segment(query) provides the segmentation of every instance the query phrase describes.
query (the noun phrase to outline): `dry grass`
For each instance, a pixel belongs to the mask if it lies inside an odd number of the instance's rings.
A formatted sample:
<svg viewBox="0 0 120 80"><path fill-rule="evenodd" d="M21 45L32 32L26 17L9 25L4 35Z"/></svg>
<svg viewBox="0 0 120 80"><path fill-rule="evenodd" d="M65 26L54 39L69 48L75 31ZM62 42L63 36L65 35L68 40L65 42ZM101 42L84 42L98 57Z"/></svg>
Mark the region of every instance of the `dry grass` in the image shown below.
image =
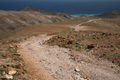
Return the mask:
<svg viewBox="0 0 120 80"><path fill-rule="evenodd" d="M94 19L94 17L86 17L88 18L84 17L79 17L81 18L77 18L64 21L57 22L49 23L52 24L62 24L67 25L65 24L70 25L74 25L74 26L80 23L85 22L91 19Z"/></svg>
<svg viewBox="0 0 120 80"><path fill-rule="evenodd" d="M62 33L60 32L66 32L70 31L70 27L67 25L62 25L48 24L42 24L40 25L36 25L27 27L16 32L17 37L18 36L23 35L31 35L35 34L48 33L60 33L58 32Z"/></svg>
<svg viewBox="0 0 120 80"><path fill-rule="evenodd" d="M102 20L96 21L85 24L83 25L86 26L87 26L91 28L95 28L97 30L105 32L115 32L119 33L120 29L120 20L118 19L104 19Z"/></svg>
<svg viewBox="0 0 120 80"><path fill-rule="evenodd" d="M105 19L102 21L107 22L111 24L114 24L120 26L120 19Z"/></svg>

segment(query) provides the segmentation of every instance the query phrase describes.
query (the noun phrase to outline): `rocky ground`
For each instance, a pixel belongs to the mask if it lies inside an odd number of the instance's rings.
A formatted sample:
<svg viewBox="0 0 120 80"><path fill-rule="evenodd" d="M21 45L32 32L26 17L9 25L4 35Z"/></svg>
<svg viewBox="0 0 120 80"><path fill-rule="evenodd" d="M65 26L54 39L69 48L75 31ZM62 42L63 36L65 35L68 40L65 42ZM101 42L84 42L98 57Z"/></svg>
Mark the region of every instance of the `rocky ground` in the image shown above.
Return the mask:
<svg viewBox="0 0 120 80"><path fill-rule="evenodd" d="M81 51L87 52L94 55L99 58L106 59L119 66L120 66L120 53L119 55L120 51L119 53L120 49L120 45L119 47L120 43L119 44L120 40L120 34L111 33L97 32L93 31L95 32L91 31L82 31L78 32L71 32L64 34L62 34L52 38L45 43L48 43L50 45L59 45L57 46L68 48L82 52ZM77 59L76 57L75 59Z"/></svg>
<svg viewBox="0 0 120 80"><path fill-rule="evenodd" d="M106 18L91 16L84 16L74 19L70 19L71 17L71 16L65 13L60 12L56 13L51 11L41 10L36 9L29 7L26 8L20 11L0 11L0 67L0 80L5 80L9 79L18 80L119 80L120 78L120 36L119 32L120 28L120 19L118 18ZM4 40L3 37L7 37ZM39 25L34 25L36 24L41 24ZM57 22L57 21L61 21L62 22ZM51 22L55 22L56 23L51 23ZM32 25L33 26L28 26L28 25ZM71 20L65 20L69 19ZM10 35L10 37L7 36ZM29 27L24 27L27 26Z"/></svg>
<svg viewBox="0 0 120 80"><path fill-rule="evenodd" d="M41 36L36 36L32 37L26 41L22 42L19 44L18 45L20 49L18 50L19 54L21 54L23 59L26 61L25 63L27 67L28 73L31 73L35 80L73 80L119 80L120 78L120 68L116 65L109 61L100 59L100 60L92 55L91 56L92 52L90 50L95 48L95 46L90 44L89 46L87 42L86 44L87 48L86 50L88 50L87 52L85 51L79 50L77 52L75 48L71 50L72 49L59 47L58 46L62 46L65 47L65 45L59 45L57 46L50 46L42 44L45 43L48 39L48 43L53 42L53 45L54 45L54 42L63 40L62 37L58 36L60 37L53 37L52 39L52 36L40 35ZM71 44L73 41L69 40L68 39L68 43ZM101 35L101 33L99 33L97 34ZM57 41L56 40L56 38L57 38ZM78 38L77 40L79 41ZM70 47L68 46L67 46L66 47ZM72 39L74 39L73 37ZM65 41L67 41L66 39Z"/></svg>
<svg viewBox="0 0 120 80"><path fill-rule="evenodd" d="M1 41L0 42L0 80L25 80L31 78L27 73L27 70L25 68L24 62L20 55L20 54L17 53L18 48L16 44L20 41L12 40L3 40Z"/></svg>

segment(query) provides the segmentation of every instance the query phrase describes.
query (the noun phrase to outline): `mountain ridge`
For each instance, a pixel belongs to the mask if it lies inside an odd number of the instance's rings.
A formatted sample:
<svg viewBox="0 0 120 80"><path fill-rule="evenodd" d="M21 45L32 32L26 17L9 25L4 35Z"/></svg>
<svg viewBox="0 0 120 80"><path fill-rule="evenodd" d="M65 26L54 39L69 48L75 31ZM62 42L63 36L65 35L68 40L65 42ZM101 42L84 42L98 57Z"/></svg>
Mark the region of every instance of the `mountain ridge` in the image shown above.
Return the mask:
<svg viewBox="0 0 120 80"><path fill-rule="evenodd" d="M45 10L45 11L43 10L42 12L41 10L30 7L27 7L26 12L25 10L17 11L6 11L0 10L0 37L2 36L6 36L6 34L10 32L10 33L16 30L32 25L37 25L47 23L62 21L72 18L71 17L69 14L58 12L59 13L50 11Z"/></svg>
<svg viewBox="0 0 120 80"><path fill-rule="evenodd" d="M57 12L49 10L43 10L37 9L29 6L27 7L26 7L20 10L20 11L24 11L24 12L28 11L33 12L40 12L41 14L50 15L54 15L63 17L68 18L70 18L72 16L64 12Z"/></svg>

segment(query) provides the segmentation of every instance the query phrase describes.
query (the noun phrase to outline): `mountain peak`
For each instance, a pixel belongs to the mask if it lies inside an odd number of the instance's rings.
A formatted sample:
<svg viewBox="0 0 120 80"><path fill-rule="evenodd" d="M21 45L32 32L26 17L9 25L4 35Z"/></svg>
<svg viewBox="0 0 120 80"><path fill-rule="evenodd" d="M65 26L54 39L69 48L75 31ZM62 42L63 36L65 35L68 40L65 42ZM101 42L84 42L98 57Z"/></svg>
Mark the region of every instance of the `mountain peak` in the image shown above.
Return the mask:
<svg viewBox="0 0 120 80"><path fill-rule="evenodd" d="M68 14L63 12L56 12L47 10L43 10L37 9L29 6L27 7L26 7L20 10L21 11L27 11L34 12L38 12L45 15L54 15L63 17L68 18L72 17Z"/></svg>
<svg viewBox="0 0 120 80"><path fill-rule="evenodd" d="M29 6L27 7L26 7L20 10L21 11L40 11L37 9Z"/></svg>

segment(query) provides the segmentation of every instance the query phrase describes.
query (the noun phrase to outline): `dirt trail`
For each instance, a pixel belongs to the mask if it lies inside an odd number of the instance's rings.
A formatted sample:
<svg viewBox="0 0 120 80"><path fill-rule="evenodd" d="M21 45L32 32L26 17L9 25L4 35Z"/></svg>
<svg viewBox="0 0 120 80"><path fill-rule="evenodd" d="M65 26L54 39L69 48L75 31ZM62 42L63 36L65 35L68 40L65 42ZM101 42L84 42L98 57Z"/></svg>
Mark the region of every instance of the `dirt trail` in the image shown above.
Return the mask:
<svg viewBox="0 0 120 80"><path fill-rule="evenodd" d="M120 80L120 71L118 74L118 72L120 69L115 65L106 61L99 61L93 57L91 55L91 57L85 54L85 53L73 51L70 50L65 48L61 48L57 46L53 46L43 45L44 41L45 41L51 38L51 36L41 35L38 37L32 37L28 40L19 44L20 48L18 51L22 56L25 61L26 67L29 73L32 73L30 74L35 77L34 78L33 80ZM81 58L81 62L79 63L70 58L70 54L76 54ZM110 67L112 66L113 68Z"/></svg>
<svg viewBox="0 0 120 80"><path fill-rule="evenodd" d="M82 30L80 31L88 30L92 30L94 29L89 29L88 26L81 26L84 24L89 23L94 21L101 20L101 18L97 19L92 19L85 22L83 22L79 24L78 23L75 27L75 31L79 31Z"/></svg>

